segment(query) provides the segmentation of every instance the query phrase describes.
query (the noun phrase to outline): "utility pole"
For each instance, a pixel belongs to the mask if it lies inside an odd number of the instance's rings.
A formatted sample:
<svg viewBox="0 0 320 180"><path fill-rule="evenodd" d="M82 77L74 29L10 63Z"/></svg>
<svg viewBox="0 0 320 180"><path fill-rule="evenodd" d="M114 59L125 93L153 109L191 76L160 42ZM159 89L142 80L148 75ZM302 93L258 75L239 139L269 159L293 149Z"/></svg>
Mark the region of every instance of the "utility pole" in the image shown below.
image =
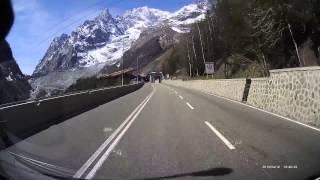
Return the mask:
<svg viewBox="0 0 320 180"><path fill-rule="evenodd" d="M123 66L124 60L123 62L124 57L124 37L122 40L122 53L123 55L122 55L121 70L121 84L123 87L124 83L124 71L123 73L124 69L124 64Z"/></svg>
<svg viewBox="0 0 320 180"><path fill-rule="evenodd" d="M192 67L191 60L189 52L189 45L187 41L187 54L188 58L189 62L188 60L189 64L189 68L190 78L192 77Z"/></svg>
<svg viewBox="0 0 320 180"><path fill-rule="evenodd" d="M302 62L301 58L300 58L298 46L296 41L295 41L291 27L291 25L288 21L287 24L291 37L292 40L295 47L296 52L299 63L300 68L301 67L305 65L305 62Z"/></svg>
<svg viewBox="0 0 320 180"><path fill-rule="evenodd" d="M137 78L136 76L137 80L137 85L139 82L139 56L137 56Z"/></svg>
<svg viewBox="0 0 320 180"><path fill-rule="evenodd" d="M196 72L198 78L199 75L198 64L196 51L195 48L194 36L192 32L191 36L192 34L192 48L194 53L196 66Z"/></svg>
<svg viewBox="0 0 320 180"><path fill-rule="evenodd" d="M197 25L198 33L199 35L201 48L202 52L202 56L204 64L204 67L206 65L206 61L205 57L203 44L202 39L200 28L198 23L196 23ZM207 80L208 78L208 73L207 75Z"/></svg>

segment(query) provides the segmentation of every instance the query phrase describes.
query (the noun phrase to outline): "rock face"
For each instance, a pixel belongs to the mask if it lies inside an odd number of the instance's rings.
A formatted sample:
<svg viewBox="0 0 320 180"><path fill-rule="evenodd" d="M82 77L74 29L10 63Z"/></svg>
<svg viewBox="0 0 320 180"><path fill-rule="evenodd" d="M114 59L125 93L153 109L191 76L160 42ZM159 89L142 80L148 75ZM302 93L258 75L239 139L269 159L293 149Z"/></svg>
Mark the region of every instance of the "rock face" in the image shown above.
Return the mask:
<svg viewBox="0 0 320 180"><path fill-rule="evenodd" d="M155 60L173 46L175 40L179 35L173 30L169 26L160 28L162 29L156 28L150 28L145 30L141 33L139 38L133 44L129 50L124 53L123 58L123 65L124 69L131 68L136 69L137 65L137 61L138 61L140 69L146 66ZM119 70L119 64L116 64L112 66L107 65L98 73L102 74L107 74Z"/></svg>
<svg viewBox="0 0 320 180"><path fill-rule="evenodd" d="M38 64L34 73L34 75L38 75L45 74L48 72L53 71L58 69L62 70L65 70L76 65L76 58L73 47L68 44L67 42L69 38L69 36L65 34L62 34L61 36L54 39L46 53L42 61ZM45 61L45 59L50 59L50 61Z"/></svg>
<svg viewBox="0 0 320 180"><path fill-rule="evenodd" d="M26 78L22 73L16 62L13 57L11 49L9 45L6 41L2 41L1 43L0 41L0 104L8 103L16 101L28 99L30 94L31 87Z"/></svg>
<svg viewBox="0 0 320 180"><path fill-rule="evenodd" d="M317 52L318 52L318 46L314 43L312 39L310 38L304 43L302 45L299 49L299 53L303 64L305 66L316 66L320 65L320 59L319 54L314 53Z"/></svg>

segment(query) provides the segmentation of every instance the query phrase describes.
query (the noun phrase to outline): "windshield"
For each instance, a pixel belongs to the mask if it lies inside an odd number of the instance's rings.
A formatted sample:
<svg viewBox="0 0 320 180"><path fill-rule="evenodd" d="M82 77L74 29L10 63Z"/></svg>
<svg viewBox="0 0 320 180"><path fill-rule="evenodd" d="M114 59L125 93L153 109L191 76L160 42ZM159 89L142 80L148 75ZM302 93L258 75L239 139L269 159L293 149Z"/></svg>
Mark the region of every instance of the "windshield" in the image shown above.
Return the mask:
<svg viewBox="0 0 320 180"><path fill-rule="evenodd" d="M320 179L320 4L318 0L117 0L3 0L0 10L0 179L165 179Z"/></svg>

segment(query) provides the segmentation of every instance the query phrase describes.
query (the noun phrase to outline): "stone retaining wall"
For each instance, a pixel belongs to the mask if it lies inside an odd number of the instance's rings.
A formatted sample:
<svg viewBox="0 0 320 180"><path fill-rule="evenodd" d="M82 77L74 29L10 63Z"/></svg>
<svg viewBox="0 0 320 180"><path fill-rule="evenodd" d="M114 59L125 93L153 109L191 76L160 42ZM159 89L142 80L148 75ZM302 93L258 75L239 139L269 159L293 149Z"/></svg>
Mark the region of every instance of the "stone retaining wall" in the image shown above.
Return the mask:
<svg viewBox="0 0 320 180"><path fill-rule="evenodd" d="M282 115L310 125L320 127L320 67L306 67L304 68L300 68L276 70L270 71L270 78L252 79L252 81L247 103L256 107Z"/></svg>
<svg viewBox="0 0 320 180"><path fill-rule="evenodd" d="M225 80L198 80L188 81L174 80L164 81L165 85L166 84L183 87L206 92L229 98L234 100L241 101L243 97L245 85L246 83L246 79L229 79Z"/></svg>

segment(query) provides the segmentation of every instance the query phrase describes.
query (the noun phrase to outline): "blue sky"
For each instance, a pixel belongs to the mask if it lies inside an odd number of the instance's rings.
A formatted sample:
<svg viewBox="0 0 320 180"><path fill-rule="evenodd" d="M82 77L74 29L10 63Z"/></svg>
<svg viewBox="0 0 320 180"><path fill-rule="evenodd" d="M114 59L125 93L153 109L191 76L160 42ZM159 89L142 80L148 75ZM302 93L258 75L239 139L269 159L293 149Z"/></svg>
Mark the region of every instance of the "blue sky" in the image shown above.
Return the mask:
<svg viewBox="0 0 320 180"><path fill-rule="evenodd" d="M7 39L12 49L14 56L18 63L22 71L26 74L32 74L35 67L43 56L53 38L63 33L69 33L82 23L85 20L90 19L97 15L102 9L108 8L113 15L121 15L126 10L138 7L145 6L173 12L177 10L183 6L192 2L192 0L12 0L15 13L15 22Z"/></svg>

